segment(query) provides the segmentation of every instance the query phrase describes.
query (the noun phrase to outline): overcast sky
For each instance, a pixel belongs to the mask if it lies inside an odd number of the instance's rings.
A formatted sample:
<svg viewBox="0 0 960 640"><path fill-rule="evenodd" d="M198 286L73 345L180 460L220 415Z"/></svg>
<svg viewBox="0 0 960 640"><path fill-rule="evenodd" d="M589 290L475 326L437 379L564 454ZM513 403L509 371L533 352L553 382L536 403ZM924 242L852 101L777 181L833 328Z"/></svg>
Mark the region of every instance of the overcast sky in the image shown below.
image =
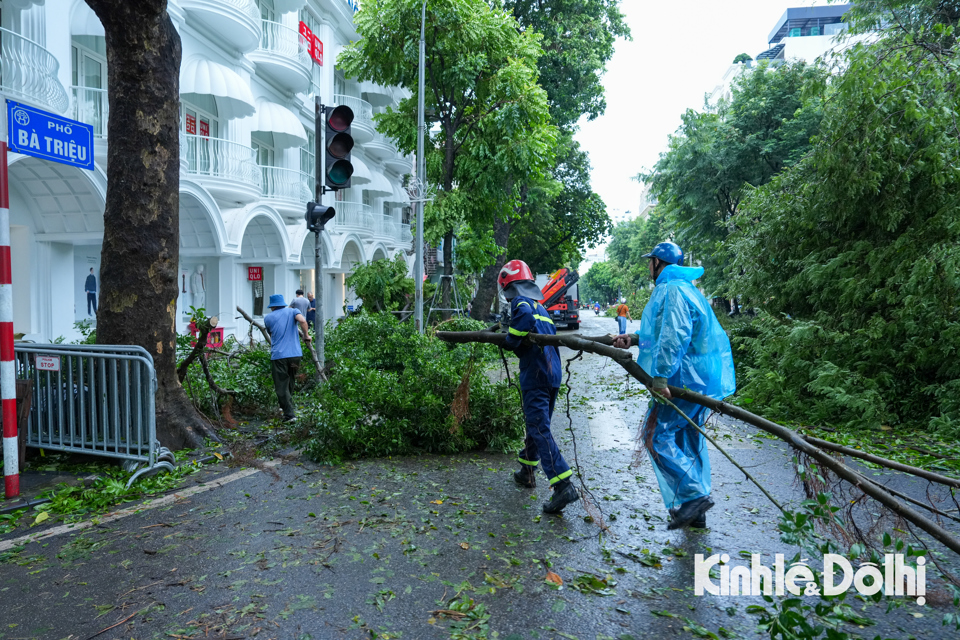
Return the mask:
<svg viewBox="0 0 960 640"><path fill-rule="evenodd" d="M605 201L609 210L637 211L642 187L632 177L653 166L667 145L668 137L680 125L680 116L688 108L703 109L704 94L712 91L736 56L743 51L754 57L767 48L767 36L787 8L829 4L826 0L691 0L685 1L621 0L621 8L632 31L633 41L619 41L604 78L607 106L605 114L592 122L583 122L577 138L591 157L593 188Z"/></svg>

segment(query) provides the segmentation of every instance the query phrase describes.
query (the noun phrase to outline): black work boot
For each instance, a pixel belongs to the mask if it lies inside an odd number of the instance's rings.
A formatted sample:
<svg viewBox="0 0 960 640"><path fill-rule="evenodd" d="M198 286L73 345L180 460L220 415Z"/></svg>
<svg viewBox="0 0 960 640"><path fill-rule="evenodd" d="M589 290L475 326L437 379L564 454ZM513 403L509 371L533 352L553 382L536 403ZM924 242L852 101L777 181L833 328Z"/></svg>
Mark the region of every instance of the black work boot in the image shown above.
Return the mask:
<svg viewBox="0 0 960 640"><path fill-rule="evenodd" d="M673 518L668 524L668 529L673 530L681 527L692 526L703 517L702 523L705 527L705 513L714 506L714 502L710 496L704 496L682 504L673 514Z"/></svg>
<svg viewBox="0 0 960 640"><path fill-rule="evenodd" d="M690 528L694 528L707 529L705 514L703 514L689 524ZM671 520L675 517L678 510L677 508L669 508L669 512Z"/></svg>
<svg viewBox="0 0 960 640"><path fill-rule="evenodd" d="M573 484L567 478L557 483L553 488L553 494L549 502L543 505L542 511L547 514L559 514L565 506L579 500L580 496Z"/></svg>
<svg viewBox="0 0 960 640"><path fill-rule="evenodd" d="M513 474L514 481L519 485L526 488L536 488L536 467L529 465L521 465L521 469Z"/></svg>

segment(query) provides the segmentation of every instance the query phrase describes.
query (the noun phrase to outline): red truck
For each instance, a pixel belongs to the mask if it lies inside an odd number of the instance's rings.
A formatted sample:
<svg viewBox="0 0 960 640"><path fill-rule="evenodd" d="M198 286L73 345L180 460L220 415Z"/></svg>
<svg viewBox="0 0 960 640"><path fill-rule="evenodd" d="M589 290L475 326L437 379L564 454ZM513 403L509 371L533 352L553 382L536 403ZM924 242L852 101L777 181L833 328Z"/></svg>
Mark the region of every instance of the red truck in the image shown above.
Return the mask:
<svg viewBox="0 0 960 640"><path fill-rule="evenodd" d="M579 329L580 321L578 307L578 291L576 283L579 279L578 273L574 269L562 268L551 275L547 283L541 287L544 297L541 303L550 314L555 324L556 328Z"/></svg>

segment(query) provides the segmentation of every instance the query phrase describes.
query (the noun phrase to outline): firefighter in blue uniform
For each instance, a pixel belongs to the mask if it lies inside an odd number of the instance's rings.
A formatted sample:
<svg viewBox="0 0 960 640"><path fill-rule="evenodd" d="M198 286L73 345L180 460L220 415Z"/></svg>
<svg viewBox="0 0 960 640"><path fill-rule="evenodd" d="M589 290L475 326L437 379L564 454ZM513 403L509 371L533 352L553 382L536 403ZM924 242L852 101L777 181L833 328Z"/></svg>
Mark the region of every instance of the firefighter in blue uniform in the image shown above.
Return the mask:
<svg viewBox="0 0 960 640"><path fill-rule="evenodd" d="M580 496L570 480L572 471L560 452L550 430L552 416L562 377L562 372L558 349L552 346L542 347L524 340L530 333L556 335L554 324L545 308L538 302L543 296L528 266L521 260L512 260L504 265L498 277L501 301L510 304L510 321L505 345L517 354L520 360L519 378L526 429L524 448L519 453L520 470L514 473L514 480L523 487L532 488L536 487L535 470L541 464L553 490L551 500L542 506L545 514L558 514L567 505L578 500Z"/></svg>

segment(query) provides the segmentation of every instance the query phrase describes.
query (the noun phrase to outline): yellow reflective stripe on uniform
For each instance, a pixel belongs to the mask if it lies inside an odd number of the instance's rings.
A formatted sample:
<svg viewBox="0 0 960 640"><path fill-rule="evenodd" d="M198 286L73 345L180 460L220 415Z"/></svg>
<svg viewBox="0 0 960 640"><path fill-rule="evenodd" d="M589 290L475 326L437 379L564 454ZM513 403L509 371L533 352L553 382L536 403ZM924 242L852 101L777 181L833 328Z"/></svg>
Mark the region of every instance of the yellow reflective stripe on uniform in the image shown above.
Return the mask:
<svg viewBox="0 0 960 640"><path fill-rule="evenodd" d="M533 317L536 319L546 322L550 324L554 324L551 318L535 314Z"/></svg>
<svg viewBox="0 0 960 640"><path fill-rule="evenodd" d="M522 464L532 466L538 466L539 462L540 461L529 461L518 457L518 461Z"/></svg>
<svg viewBox="0 0 960 640"><path fill-rule="evenodd" d="M552 485L571 476L572 474L572 470L568 470L549 480L550 484Z"/></svg>
<svg viewBox="0 0 960 640"><path fill-rule="evenodd" d="M529 331L520 331L512 327L509 328L509 334L521 337L528 335Z"/></svg>
<svg viewBox="0 0 960 640"><path fill-rule="evenodd" d="M523 305L530 306L529 303L528 303L524 301L519 301L517 304L517 306Z"/></svg>

